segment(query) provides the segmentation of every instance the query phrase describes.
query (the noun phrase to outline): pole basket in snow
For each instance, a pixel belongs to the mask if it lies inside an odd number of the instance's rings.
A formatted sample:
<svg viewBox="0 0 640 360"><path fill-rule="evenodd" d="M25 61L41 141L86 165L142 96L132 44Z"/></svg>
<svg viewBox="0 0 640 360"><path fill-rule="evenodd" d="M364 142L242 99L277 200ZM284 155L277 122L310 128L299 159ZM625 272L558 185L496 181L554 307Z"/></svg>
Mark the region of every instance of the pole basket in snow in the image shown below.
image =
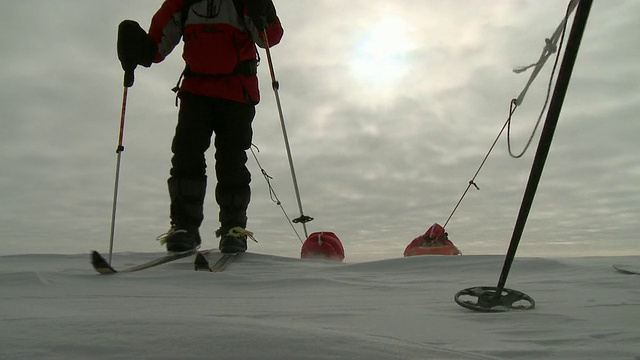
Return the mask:
<svg viewBox="0 0 640 360"><path fill-rule="evenodd" d="M529 310L535 308L535 301L529 296L521 292L515 290L504 288L500 291L497 287L474 287L460 291L455 295L454 299L457 304L468 309L480 312L503 312L513 310Z"/></svg>

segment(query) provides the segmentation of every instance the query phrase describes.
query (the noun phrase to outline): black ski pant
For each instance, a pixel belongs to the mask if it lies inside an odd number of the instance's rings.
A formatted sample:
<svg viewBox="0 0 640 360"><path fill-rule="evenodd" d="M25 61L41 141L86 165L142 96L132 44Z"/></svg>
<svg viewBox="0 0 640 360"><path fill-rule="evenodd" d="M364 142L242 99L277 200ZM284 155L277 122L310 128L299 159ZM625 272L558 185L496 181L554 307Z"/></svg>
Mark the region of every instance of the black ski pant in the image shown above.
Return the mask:
<svg viewBox="0 0 640 360"><path fill-rule="evenodd" d="M251 194L250 187L251 175L246 166L247 158L246 150L250 148L252 141L252 122L255 115L255 105L236 102L186 93L180 93L181 102L177 125L172 144L173 156L171 160L172 166L168 183L171 200L171 223L180 228L198 228L203 220L203 206L207 181L205 152L210 146L214 136L215 156L215 171L217 180L215 195L219 208L220 231L226 233L231 228L237 226L246 227L247 217L246 213Z"/></svg>

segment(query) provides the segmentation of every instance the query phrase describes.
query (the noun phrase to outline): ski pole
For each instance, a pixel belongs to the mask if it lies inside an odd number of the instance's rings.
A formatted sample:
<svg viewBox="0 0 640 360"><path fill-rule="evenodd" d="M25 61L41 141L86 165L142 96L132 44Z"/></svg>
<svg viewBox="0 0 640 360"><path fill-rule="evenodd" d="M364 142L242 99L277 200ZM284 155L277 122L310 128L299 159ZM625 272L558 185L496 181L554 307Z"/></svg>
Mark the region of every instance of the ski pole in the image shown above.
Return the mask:
<svg viewBox="0 0 640 360"><path fill-rule="evenodd" d="M592 4L592 0L580 0L569 36L551 101L543 129L540 136L538 148L533 161L532 167L514 229L506 257L497 287L499 293L504 287L520 241L542 174L565 98L575 63Z"/></svg>
<svg viewBox="0 0 640 360"><path fill-rule="evenodd" d="M299 189L289 143L279 93L279 84L276 78L273 64L270 52L270 47L266 30L266 28L263 33L265 44L265 48L272 84L272 88L274 92L279 116L289 163L294 188L300 213L300 217L293 220L294 223L302 223L305 235L308 238L308 234L306 226L306 222L313 220L313 218L305 215L304 214Z"/></svg>
<svg viewBox="0 0 640 360"><path fill-rule="evenodd" d="M119 183L119 179L121 159L121 155L124 150L123 141L125 120L126 106L128 94L128 88L133 85L133 71L126 71L124 77L124 85L119 132L117 149L116 150L117 155L114 190L112 209L112 213L110 233L109 253L108 262L111 266L113 249L116 214L117 200Z"/></svg>

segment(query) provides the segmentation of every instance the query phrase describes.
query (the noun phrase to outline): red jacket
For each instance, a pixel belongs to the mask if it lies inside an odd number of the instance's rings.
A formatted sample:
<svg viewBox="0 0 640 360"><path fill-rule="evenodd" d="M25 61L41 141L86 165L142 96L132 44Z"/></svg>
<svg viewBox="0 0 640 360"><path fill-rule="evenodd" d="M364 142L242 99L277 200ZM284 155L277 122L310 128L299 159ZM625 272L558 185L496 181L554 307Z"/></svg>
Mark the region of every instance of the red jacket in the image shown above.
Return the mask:
<svg viewBox="0 0 640 360"><path fill-rule="evenodd" d="M256 104L260 101L257 75L238 72L238 66L248 61L255 61L258 57L256 45L265 49L264 34L258 32L247 15L247 7L236 8L234 0L200 0L190 7L186 18L183 36L182 21L182 12L186 0L165 0L161 7L153 17L149 32L150 37L158 44L158 51L154 62L161 62L172 51L182 38L184 42L183 57L193 76L186 74L179 91L217 98L222 98L239 102L247 102ZM284 32L278 18L269 24L266 30L270 47L278 44Z"/></svg>

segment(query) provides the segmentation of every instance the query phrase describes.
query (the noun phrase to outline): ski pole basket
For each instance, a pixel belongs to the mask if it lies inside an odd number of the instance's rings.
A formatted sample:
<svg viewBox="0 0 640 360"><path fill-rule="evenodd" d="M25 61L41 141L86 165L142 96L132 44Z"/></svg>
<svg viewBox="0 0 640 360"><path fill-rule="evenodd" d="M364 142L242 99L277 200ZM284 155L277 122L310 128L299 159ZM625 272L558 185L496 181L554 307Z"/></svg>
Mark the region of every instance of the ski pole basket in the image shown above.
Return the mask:
<svg viewBox="0 0 640 360"><path fill-rule="evenodd" d="M530 296L519 291L505 288L499 291L497 287L481 286L483 287L474 287L459 291L454 298L455 302L461 306L471 310L482 312L503 312L513 310L529 310L535 308L535 301Z"/></svg>

